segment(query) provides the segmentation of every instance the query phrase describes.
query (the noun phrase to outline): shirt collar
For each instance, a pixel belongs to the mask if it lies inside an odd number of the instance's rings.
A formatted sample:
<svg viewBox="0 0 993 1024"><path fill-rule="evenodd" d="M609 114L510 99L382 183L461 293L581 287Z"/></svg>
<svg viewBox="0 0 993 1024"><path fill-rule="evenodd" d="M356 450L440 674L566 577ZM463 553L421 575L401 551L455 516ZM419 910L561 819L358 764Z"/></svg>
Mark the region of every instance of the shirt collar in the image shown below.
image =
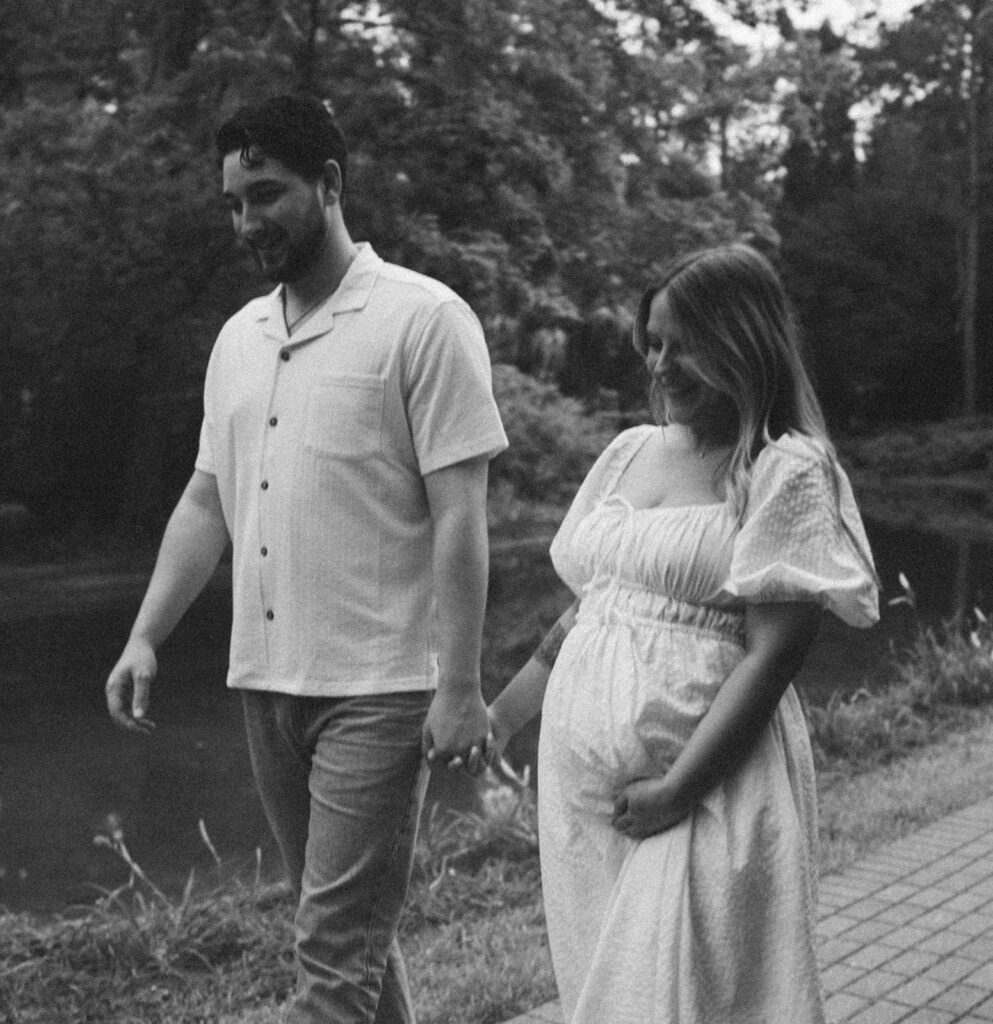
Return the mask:
<svg viewBox="0 0 993 1024"><path fill-rule="evenodd" d="M363 309L369 299L383 262L368 242L358 243L356 254L337 288L292 338L287 335L283 313L283 284L278 285L270 294L258 317L259 323L266 323L265 334L284 343L289 342L294 345L312 339L333 329L333 319L336 314Z"/></svg>

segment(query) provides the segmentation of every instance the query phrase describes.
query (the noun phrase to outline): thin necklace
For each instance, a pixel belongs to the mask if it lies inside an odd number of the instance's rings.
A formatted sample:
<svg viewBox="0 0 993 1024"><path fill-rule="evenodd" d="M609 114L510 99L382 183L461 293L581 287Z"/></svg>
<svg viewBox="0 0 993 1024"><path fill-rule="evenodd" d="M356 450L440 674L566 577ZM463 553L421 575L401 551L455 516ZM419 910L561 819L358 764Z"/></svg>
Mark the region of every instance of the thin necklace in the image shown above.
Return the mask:
<svg viewBox="0 0 993 1024"><path fill-rule="evenodd" d="M720 442L712 443L700 442L697 448L696 452L700 460L704 460L708 456L713 453L719 451L729 446Z"/></svg>
<svg viewBox="0 0 993 1024"><path fill-rule="evenodd" d="M294 318L292 322L288 321L286 315L287 306L286 293L284 288L283 297L284 320L286 323L287 333L291 333L303 320L319 306L328 299L331 293L329 292L322 295L315 301Z"/></svg>

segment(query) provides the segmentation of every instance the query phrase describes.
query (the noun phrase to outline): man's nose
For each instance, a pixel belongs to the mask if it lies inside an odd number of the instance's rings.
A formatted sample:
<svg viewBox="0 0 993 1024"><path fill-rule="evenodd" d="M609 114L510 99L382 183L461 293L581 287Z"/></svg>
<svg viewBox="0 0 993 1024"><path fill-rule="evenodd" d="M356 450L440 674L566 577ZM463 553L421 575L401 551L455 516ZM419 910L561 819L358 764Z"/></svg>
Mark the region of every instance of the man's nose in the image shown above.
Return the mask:
<svg viewBox="0 0 993 1024"><path fill-rule="evenodd" d="M263 226L262 220L257 211L250 206L246 204L241 213L237 227L239 235L247 240L260 233Z"/></svg>

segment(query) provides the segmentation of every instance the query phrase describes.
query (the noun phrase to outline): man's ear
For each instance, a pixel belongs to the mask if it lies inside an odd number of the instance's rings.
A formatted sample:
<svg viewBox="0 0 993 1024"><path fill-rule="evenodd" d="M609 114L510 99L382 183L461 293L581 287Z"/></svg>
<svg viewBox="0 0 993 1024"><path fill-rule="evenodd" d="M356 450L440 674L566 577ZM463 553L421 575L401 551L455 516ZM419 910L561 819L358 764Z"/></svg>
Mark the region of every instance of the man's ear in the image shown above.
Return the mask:
<svg viewBox="0 0 993 1024"><path fill-rule="evenodd" d="M321 180L326 192L326 197L330 200L332 196L336 202L341 202L342 194L342 178L340 165L334 159L330 159L325 162Z"/></svg>

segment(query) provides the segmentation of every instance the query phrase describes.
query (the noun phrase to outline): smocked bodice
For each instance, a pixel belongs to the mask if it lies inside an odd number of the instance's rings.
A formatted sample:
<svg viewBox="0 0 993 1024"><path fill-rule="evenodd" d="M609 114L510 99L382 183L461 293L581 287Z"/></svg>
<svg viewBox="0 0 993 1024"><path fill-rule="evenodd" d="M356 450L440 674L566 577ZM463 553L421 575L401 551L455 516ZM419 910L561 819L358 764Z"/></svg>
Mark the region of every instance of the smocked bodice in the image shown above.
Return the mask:
<svg viewBox="0 0 993 1024"><path fill-rule="evenodd" d="M635 508L622 496L613 492L597 502L576 526L572 547L577 571L586 580L580 615L606 621L622 621L635 628L656 629L661 621L684 626L740 640L743 605L721 591L730 569L735 522L728 504L705 504L642 509Z"/></svg>
<svg viewBox="0 0 993 1024"><path fill-rule="evenodd" d="M867 626L878 620L878 595L867 541L847 476L821 444L797 435L786 435L765 447L754 462L744 513L740 515L730 502L637 509L615 489L626 467L658 427L642 426L621 433L598 460L583 483L552 544L551 555L558 574L590 608L622 608L635 617L684 622L726 633L746 602L816 601L851 625Z"/></svg>

